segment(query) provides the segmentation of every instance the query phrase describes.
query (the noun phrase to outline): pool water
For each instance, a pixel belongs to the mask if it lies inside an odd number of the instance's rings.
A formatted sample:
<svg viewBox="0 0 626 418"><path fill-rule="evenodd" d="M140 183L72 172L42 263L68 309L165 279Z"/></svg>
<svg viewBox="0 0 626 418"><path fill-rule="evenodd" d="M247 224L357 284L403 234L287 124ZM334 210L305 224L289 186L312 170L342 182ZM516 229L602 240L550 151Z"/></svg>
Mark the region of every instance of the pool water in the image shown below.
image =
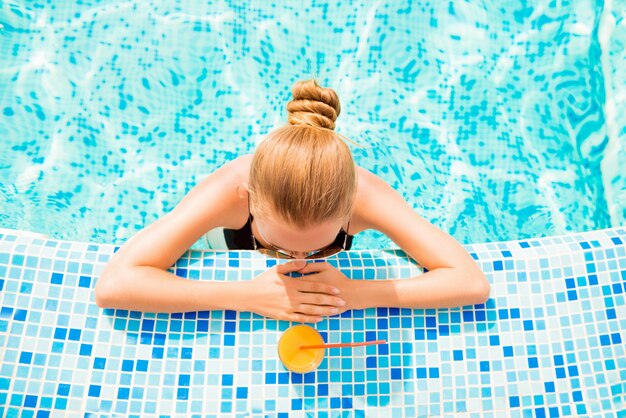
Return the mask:
<svg viewBox="0 0 626 418"><path fill-rule="evenodd" d="M252 152L265 133L287 122L285 107L293 82L312 77L337 91L343 104L337 130L362 146L353 148L357 163L392 183L417 212L464 243L536 237L622 225L626 217L626 180L624 176L626 116L617 110L626 98L626 76L619 69L625 58L624 3L581 1L512 3L506 6L496 0L474 4L462 2L298 2L297 6L275 2L181 2L3 2L0 13L0 227L33 231L59 239L119 244L175 207L187 192L213 170L236 156ZM358 239L354 248L386 248L394 245L380 234L368 232Z"/></svg>
<svg viewBox="0 0 626 418"><path fill-rule="evenodd" d="M625 1L438 2L298 2L297 6L275 2L179 2L9 1L0 2L0 416L309 416L620 417L626 410L626 228L625 134L626 62ZM93 286L120 243L173 208L191 188L222 163L253 150L265 133L286 122L285 106L292 82L311 77L337 90L343 104L337 130L361 145L352 148L358 163L391 183L419 213L463 242L492 285L487 303L447 309L368 308L326 318L315 327L328 343L385 339L389 344L329 351L314 373L291 373L281 365L276 345L290 323L230 310L164 314L97 308ZM328 260L352 280L378 280L415 277L424 271L399 250L377 250L394 245L379 234L359 234L355 247ZM187 251L168 271L189 280L248 281L276 263L253 251L215 252Z"/></svg>

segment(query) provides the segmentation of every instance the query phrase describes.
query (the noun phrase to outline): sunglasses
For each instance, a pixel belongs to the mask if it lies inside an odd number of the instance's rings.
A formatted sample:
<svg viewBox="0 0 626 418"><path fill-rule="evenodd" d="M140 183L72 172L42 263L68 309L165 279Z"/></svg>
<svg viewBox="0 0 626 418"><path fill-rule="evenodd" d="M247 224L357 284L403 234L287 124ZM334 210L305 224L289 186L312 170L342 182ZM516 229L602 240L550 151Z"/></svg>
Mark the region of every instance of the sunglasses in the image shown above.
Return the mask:
<svg viewBox="0 0 626 418"><path fill-rule="evenodd" d="M345 250L347 242L348 235L342 228L339 234L343 234L342 244L338 246L336 238L334 243L321 249L309 252L303 257L295 257L288 251L279 248L268 242L269 247L262 245L256 238L252 232L251 234L253 249L266 256L281 259L304 259L309 260L326 258Z"/></svg>

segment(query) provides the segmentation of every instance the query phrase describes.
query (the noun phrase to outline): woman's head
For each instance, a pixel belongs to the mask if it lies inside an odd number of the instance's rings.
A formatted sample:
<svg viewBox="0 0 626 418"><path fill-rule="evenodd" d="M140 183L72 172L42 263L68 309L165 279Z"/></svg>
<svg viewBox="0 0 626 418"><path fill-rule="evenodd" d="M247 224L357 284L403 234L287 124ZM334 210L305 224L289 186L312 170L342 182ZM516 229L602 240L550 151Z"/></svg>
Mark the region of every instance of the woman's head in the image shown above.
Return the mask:
<svg viewBox="0 0 626 418"><path fill-rule="evenodd" d="M289 125L271 131L259 146L253 157L249 179L250 201L255 216L269 218L297 227L305 227L331 221L346 220L350 214L356 189L356 171L350 150L343 140L334 132L335 121L340 112L339 100L334 90L320 87L314 79L295 83L292 89L293 98L287 105Z"/></svg>

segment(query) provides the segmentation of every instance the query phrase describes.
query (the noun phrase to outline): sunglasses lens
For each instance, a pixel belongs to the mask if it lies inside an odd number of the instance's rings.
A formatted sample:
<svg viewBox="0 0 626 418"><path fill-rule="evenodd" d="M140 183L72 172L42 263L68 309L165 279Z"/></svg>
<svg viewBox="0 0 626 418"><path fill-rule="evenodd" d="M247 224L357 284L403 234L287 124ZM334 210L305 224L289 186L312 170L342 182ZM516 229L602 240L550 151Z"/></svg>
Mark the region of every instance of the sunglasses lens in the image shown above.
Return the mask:
<svg viewBox="0 0 626 418"><path fill-rule="evenodd" d="M262 248L258 248L257 251L262 254L269 257L273 258L284 259L291 259L292 257L286 254L270 249Z"/></svg>
<svg viewBox="0 0 626 418"><path fill-rule="evenodd" d="M342 251L344 249L341 247L335 246L337 247L329 247L313 254L306 257L308 259L317 259L326 258L336 254Z"/></svg>

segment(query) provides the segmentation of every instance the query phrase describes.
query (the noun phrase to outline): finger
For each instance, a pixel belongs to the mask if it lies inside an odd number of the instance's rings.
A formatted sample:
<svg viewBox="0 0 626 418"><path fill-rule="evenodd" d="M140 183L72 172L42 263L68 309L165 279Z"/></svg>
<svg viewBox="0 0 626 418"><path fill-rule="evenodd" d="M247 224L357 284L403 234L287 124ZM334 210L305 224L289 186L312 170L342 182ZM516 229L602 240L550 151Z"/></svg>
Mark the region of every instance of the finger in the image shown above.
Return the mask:
<svg viewBox="0 0 626 418"><path fill-rule="evenodd" d="M303 260L293 260L292 262L296 267L298 272L299 272L306 267L307 263L307 261L302 259Z"/></svg>
<svg viewBox="0 0 626 418"><path fill-rule="evenodd" d="M332 307L342 307L346 305L346 302L342 298L318 293L308 293L300 293L300 297L296 301L301 304L317 305L321 306L324 305L328 305Z"/></svg>
<svg viewBox="0 0 626 418"><path fill-rule="evenodd" d="M340 293L340 289L333 285L319 280L322 278L316 277L315 278L309 277L303 277L298 279L298 290L302 292L320 293L325 294L332 295L336 295Z"/></svg>
<svg viewBox="0 0 626 418"><path fill-rule="evenodd" d="M299 263L291 261L286 263L276 265L276 269L277 273L281 274L285 274L302 270L302 262Z"/></svg>
<svg viewBox="0 0 626 418"><path fill-rule="evenodd" d="M327 262L315 262L313 263L309 263L302 269L299 272L303 274L311 273L316 272L320 272L326 270L333 267Z"/></svg>
<svg viewBox="0 0 626 418"><path fill-rule="evenodd" d="M306 304L302 304L298 307L297 311L307 315L316 316L325 316L334 315L339 313L339 309L334 306L327 306Z"/></svg>
<svg viewBox="0 0 626 418"><path fill-rule="evenodd" d="M321 321L322 319L321 317L313 315L308 315L300 312L296 312L288 316L287 320L295 322L308 323L316 323Z"/></svg>

